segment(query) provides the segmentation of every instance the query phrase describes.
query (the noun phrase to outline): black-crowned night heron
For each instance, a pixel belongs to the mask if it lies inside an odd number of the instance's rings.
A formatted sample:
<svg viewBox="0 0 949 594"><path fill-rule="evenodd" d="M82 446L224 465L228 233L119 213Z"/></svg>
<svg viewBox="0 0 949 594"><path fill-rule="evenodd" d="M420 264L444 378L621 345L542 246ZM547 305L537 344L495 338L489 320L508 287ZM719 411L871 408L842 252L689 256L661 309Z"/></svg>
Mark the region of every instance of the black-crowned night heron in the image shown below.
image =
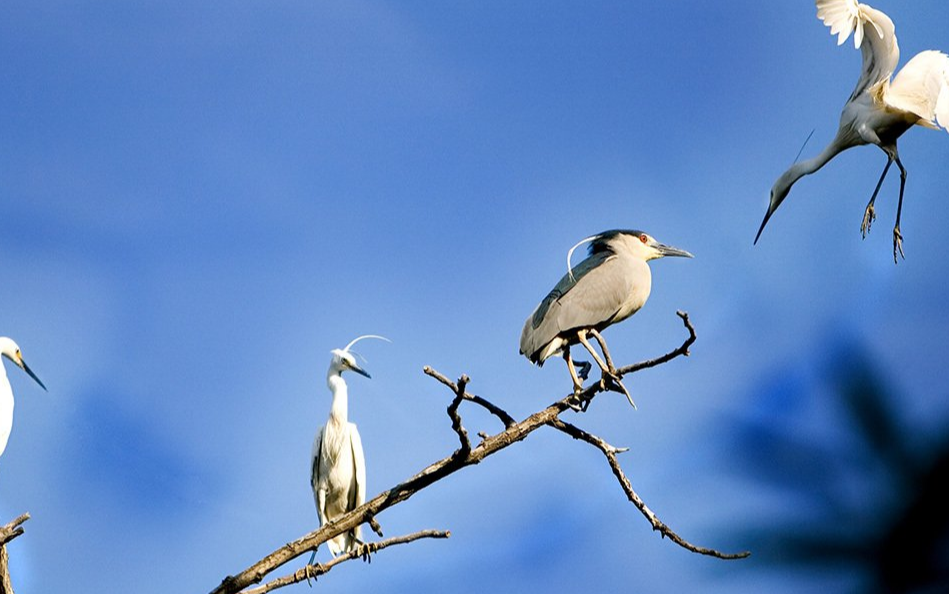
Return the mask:
<svg viewBox="0 0 949 594"><path fill-rule="evenodd" d="M586 348L606 376L615 379L633 405L632 400L612 369L599 357L586 338L591 334L600 341L600 331L633 315L644 305L651 291L651 273L647 261L668 256L693 257L689 252L660 243L644 232L635 230L610 230L591 237L579 243L590 242L588 257L567 273L541 302L525 322L520 339L520 353L539 366L552 355L562 353L573 381L575 394L582 390L582 382L578 376L570 355L570 346L579 343Z"/></svg>
<svg viewBox="0 0 949 594"><path fill-rule="evenodd" d="M321 525L328 523L365 503L366 474L365 458L361 441L356 425L348 421L348 388L341 374L346 371L352 371L370 379L369 373L359 366L350 348L358 341L367 338L389 339L374 335L365 335L355 339L343 349L331 350L332 357L327 374L327 384L333 395L331 408L328 420L315 436L311 456L311 485ZM350 551L362 543L360 525L352 530L328 540L329 550L334 557L341 553ZM316 550L307 564L312 564Z"/></svg>
<svg viewBox="0 0 949 594"><path fill-rule="evenodd" d="M13 393L2 362L0 362L0 456L4 452L12 429L14 405ZM23 370L45 390L45 386L24 361L20 349L15 341L7 337L0 337L0 355L8 359Z"/></svg>
<svg viewBox="0 0 949 594"><path fill-rule="evenodd" d="M860 145L875 144L887 154L888 160L865 211L861 225L861 233L865 238L875 218L874 202L891 164L895 161L901 173L899 200L893 235L894 262L903 254L900 221L906 174L897 150L897 139L915 124L936 129L949 126L949 56L934 50L923 51L912 58L891 81L891 77L899 60L899 51L893 23L886 14L856 0L816 0L817 16L836 34L839 46L853 33L856 46L861 48L863 57L862 70L855 89L843 109L837 134L828 146L815 158L794 164L777 179L771 191L769 206L755 239L756 243L769 219L787 196L793 184L805 175L815 173L842 151Z"/></svg>

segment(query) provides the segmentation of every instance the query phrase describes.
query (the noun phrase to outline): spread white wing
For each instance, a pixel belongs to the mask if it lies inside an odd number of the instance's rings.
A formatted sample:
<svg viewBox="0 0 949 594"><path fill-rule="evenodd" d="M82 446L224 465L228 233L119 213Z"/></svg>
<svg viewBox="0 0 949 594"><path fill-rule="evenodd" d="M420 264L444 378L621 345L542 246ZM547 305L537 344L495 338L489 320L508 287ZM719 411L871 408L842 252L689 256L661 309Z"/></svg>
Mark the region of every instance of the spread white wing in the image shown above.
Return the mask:
<svg viewBox="0 0 949 594"><path fill-rule="evenodd" d="M899 50L892 21L886 14L867 5L859 3L855 0L816 0L817 16L831 29L831 33L838 36L838 45L842 45L853 32L855 47L861 48L863 59L862 71L851 100L881 81L888 81L894 71L899 60Z"/></svg>

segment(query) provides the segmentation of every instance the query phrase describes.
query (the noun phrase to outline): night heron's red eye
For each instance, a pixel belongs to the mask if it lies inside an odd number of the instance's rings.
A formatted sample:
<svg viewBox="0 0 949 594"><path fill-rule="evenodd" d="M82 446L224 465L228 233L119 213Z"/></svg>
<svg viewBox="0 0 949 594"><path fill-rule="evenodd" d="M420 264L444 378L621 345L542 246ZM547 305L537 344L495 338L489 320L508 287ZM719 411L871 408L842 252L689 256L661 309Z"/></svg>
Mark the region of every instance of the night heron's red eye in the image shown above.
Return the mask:
<svg viewBox="0 0 949 594"><path fill-rule="evenodd" d="M644 244L646 244L648 240L648 238L646 234L641 234L639 237L640 241Z"/></svg>

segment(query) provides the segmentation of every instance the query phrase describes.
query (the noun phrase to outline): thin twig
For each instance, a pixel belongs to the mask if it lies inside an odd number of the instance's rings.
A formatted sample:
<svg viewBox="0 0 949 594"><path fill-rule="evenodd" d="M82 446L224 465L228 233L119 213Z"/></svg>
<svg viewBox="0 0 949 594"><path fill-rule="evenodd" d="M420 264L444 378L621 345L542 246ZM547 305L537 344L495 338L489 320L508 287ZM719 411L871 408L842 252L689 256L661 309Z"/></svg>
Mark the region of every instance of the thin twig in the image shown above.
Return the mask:
<svg viewBox="0 0 949 594"><path fill-rule="evenodd" d="M601 451L606 458L614 474L630 502L645 516L655 530L686 550L700 554L726 560L742 559L750 556L750 552L726 553L713 549L695 545L687 541L658 519L654 512L648 507L635 491L622 469L616 455L621 450L612 446L597 436L588 433L571 424L565 422L558 418L547 423L552 427L559 430L576 439L584 441L592 445Z"/></svg>
<svg viewBox="0 0 949 594"><path fill-rule="evenodd" d="M464 392L463 398L486 409L490 413L497 417L504 425L506 429L517 423L516 420L504 410L486 399L476 395ZM458 387L446 377L433 369L429 366L425 366L422 372L436 379L451 389L457 396L458 392Z"/></svg>
<svg viewBox="0 0 949 594"><path fill-rule="evenodd" d="M344 562L363 557L364 552L360 546L353 550L342 554L325 563L306 566L286 576L272 580L261 586L242 591L242 594L263 594L280 588L324 575L336 566ZM396 537L373 543L367 543L363 545L370 549L372 554L391 546L409 543L424 538L432 538L441 539L450 537L450 531L424 530L412 534Z"/></svg>
<svg viewBox="0 0 949 594"><path fill-rule="evenodd" d="M9 555L5 545L24 533L23 523L30 519L30 514L25 512L12 521L0 528L0 594L15 594L12 585L9 573Z"/></svg>
<svg viewBox="0 0 949 594"><path fill-rule="evenodd" d="M679 356L689 356L689 347L695 342L696 338L695 330L690 321L687 313L682 311L676 311L677 315L681 318L690 335L680 347L666 354L656 358L627 366L617 369L617 373L621 376L663 364Z"/></svg>
<svg viewBox="0 0 949 594"><path fill-rule="evenodd" d="M4 526L0 527L0 545L4 545L10 541L24 533L24 528L21 526L31 517L29 513L25 512Z"/></svg>
<svg viewBox="0 0 949 594"><path fill-rule="evenodd" d="M452 424L452 428L459 437L460 444L460 448L457 453L460 457L465 458L470 454L471 448L471 443L466 430L463 425L458 409L465 396L465 390L469 379L466 375L462 375L459 379L455 391L455 396L447 408L447 413L451 420Z"/></svg>

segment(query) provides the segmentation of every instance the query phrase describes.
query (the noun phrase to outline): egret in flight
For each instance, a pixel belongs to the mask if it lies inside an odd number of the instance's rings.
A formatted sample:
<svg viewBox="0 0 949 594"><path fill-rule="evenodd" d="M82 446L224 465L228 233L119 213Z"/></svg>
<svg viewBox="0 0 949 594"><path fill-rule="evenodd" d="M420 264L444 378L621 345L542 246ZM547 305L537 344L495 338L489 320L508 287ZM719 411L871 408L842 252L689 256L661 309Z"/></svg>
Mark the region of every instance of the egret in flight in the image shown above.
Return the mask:
<svg viewBox="0 0 949 594"><path fill-rule="evenodd" d="M616 380L632 405L632 399L619 382L614 369L599 358L587 338L591 334L600 341L599 332L611 325L622 321L636 313L645 303L651 291L651 273L647 261L668 256L693 257L689 252L657 242L653 237L641 231L631 230L612 230L600 233L579 242L570 251L586 242L590 243L588 257L574 267L568 271L525 321L520 340L520 353L539 366L551 356L560 353L565 360L573 382L575 394L582 391L582 383L570 355L570 346L579 343L585 347L597 363L604 375Z"/></svg>
<svg viewBox="0 0 949 594"><path fill-rule="evenodd" d="M13 392L2 363L0 363L0 456L4 452L12 429L14 404ZM8 359L23 370L45 390L45 386L25 362L17 343L8 337L0 337L0 355Z"/></svg>
<svg viewBox="0 0 949 594"><path fill-rule="evenodd" d="M333 396L329 417L326 423L317 433L313 443L311 457L311 485L321 525L330 522L365 503L366 475L365 458L361 441L356 425L348 421L348 389L342 374L346 371L352 371L367 378L371 377L368 372L361 368L350 350L354 344L363 339L374 338L389 341L384 337L373 335L365 335L356 338L343 349L331 350L332 357L327 374L327 384ZM329 550L334 557L363 544L361 537L361 525L328 541ZM312 565L316 550L310 557L308 565Z"/></svg>
<svg viewBox="0 0 949 594"><path fill-rule="evenodd" d="M817 15L838 39L839 46L853 33L855 46L861 48L863 59L862 70L855 89L842 110L838 133L828 146L816 157L793 165L778 178L771 191L769 207L755 239L756 243L769 219L787 196L793 184L803 176L816 172L842 151L859 145L874 144L887 154L887 163L865 210L861 225L861 233L865 238L875 218L874 202L891 165L895 161L901 173L899 199L893 235L894 262L903 254L900 221L906 173L897 151L897 140L902 134L915 125L936 129L949 126L949 56L939 51L929 50L917 54L890 80L899 60L899 51L893 23L886 14L856 0L816 0Z"/></svg>

